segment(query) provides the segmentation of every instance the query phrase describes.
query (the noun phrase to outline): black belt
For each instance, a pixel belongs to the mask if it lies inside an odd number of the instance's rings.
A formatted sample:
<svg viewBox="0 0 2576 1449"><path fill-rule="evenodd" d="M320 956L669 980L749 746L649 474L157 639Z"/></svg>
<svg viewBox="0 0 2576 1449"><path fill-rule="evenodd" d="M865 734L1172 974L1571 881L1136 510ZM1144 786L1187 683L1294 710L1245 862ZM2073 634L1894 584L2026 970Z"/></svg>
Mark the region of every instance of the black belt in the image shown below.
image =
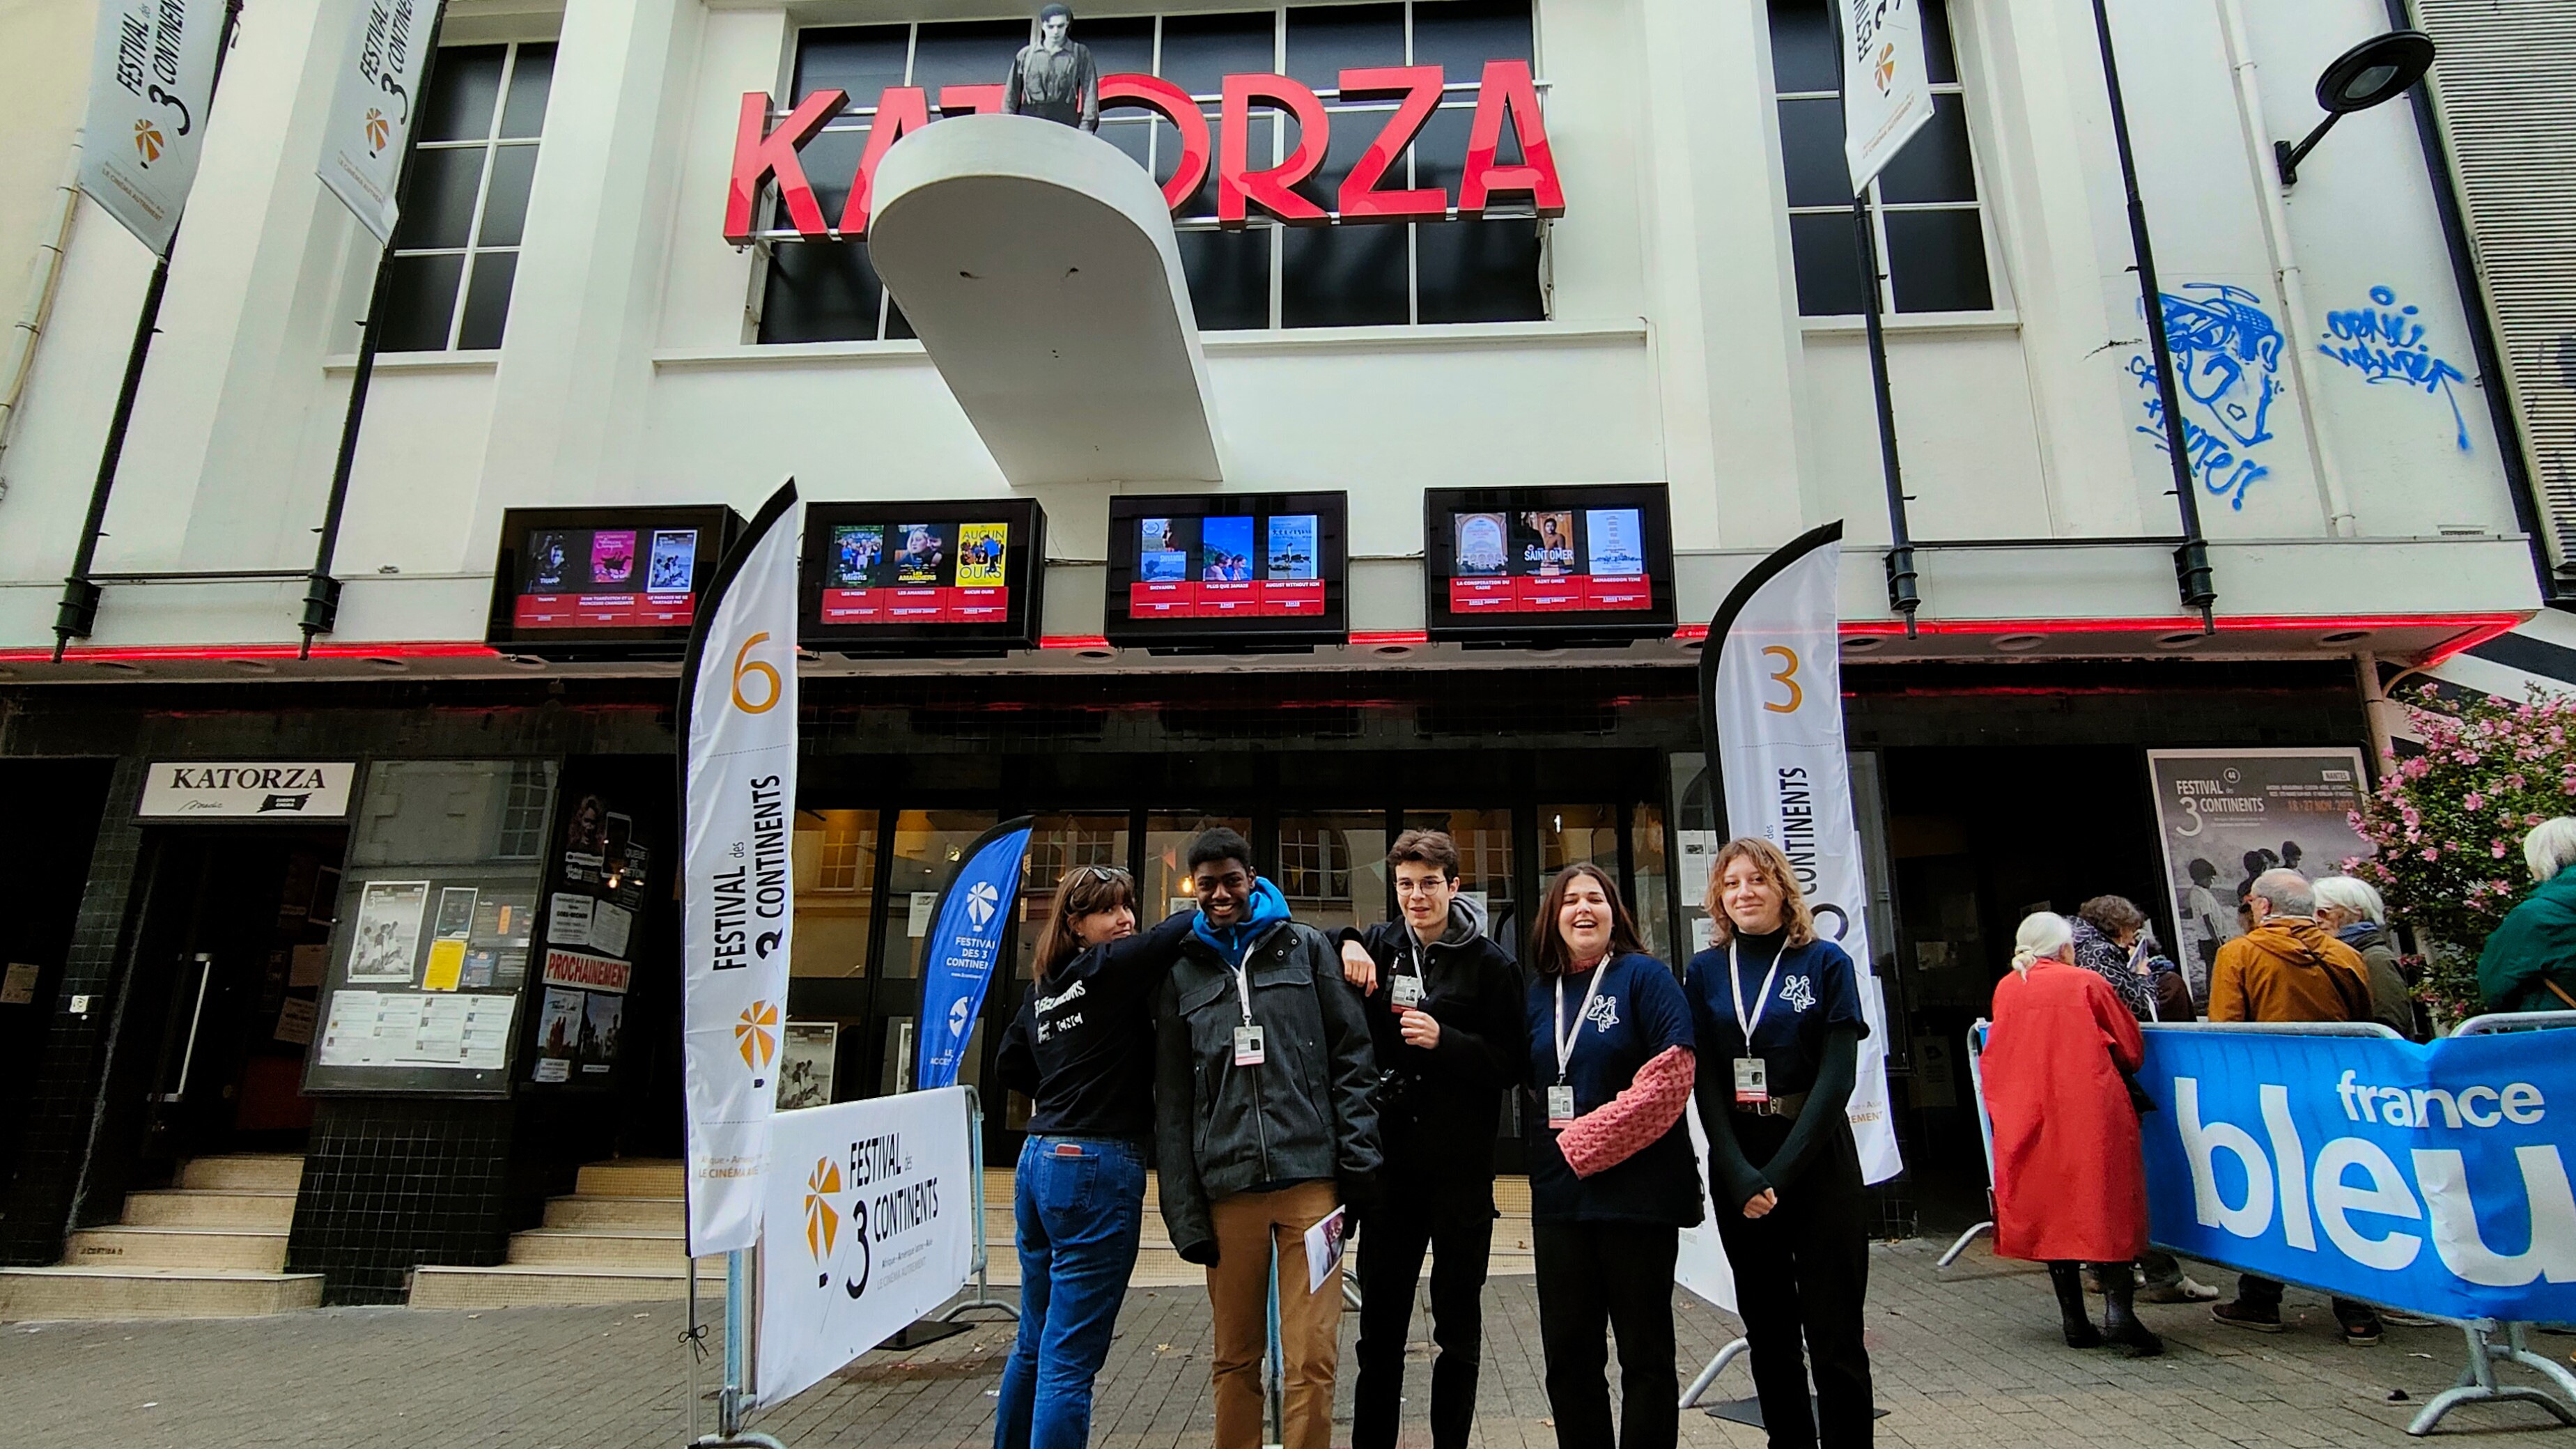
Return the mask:
<svg viewBox="0 0 2576 1449"><path fill-rule="evenodd" d="M1795 1117L1803 1107L1809 1095L1805 1092L1775 1095L1760 1103L1733 1103L1733 1110L1739 1114L1761 1117Z"/></svg>

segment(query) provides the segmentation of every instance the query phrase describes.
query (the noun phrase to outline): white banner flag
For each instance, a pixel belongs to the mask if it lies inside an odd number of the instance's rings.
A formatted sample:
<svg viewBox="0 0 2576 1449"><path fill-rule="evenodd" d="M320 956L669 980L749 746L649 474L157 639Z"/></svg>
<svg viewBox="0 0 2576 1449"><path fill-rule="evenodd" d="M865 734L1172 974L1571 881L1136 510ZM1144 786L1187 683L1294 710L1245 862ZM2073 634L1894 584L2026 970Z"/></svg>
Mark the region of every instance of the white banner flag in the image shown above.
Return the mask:
<svg viewBox="0 0 2576 1449"><path fill-rule="evenodd" d="M684 1078L687 1115L689 1252L699 1256L750 1247L758 1233L780 1057L781 1018L788 984L792 917L791 836L797 777L796 629L801 511L791 479L771 498L717 570L693 634L682 681L680 730L685 746Z"/></svg>
<svg viewBox="0 0 2576 1449"><path fill-rule="evenodd" d="M420 85L443 0L362 0L338 74L318 177L384 245L389 246L398 218L396 191L402 162L420 101Z"/></svg>
<svg viewBox="0 0 2576 1449"><path fill-rule="evenodd" d="M966 1087L952 1087L780 1113L773 1128L777 1166L764 1196L754 1405L776 1406L826 1377L936 1308L963 1287L973 1269L973 1199L982 1178L971 1159Z"/></svg>
<svg viewBox="0 0 2576 1449"><path fill-rule="evenodd" d="M223 36L226 0L103 0L100 7L79 177L81 188L156 254L168 249L197 172Z"/></svg>
<svg viewBox="0 0 2576 1449"><path fill-rule="evenodd" d="M1885 1066L1885 1010L1868 934L1862 845L1853 815L1839 680L1838 588L1840 522L1807 533L1769 557L1728 597L1703 648L1717 655L1709 702L1730 832L1769 839L1786 853L1814 910L1818 935L1839 944L1853 960L1870 1032L1860 1046L1858 1079L1848 1108L1865 1182L1883 1182L1903 1169L1890 1115Z"/></svg>
<svg viewBox="0 0 2576 1449"><path fill-rule="evenodd" d="M1926 69L1919 0L1837 0L1842 6L1842 89L1848 170L1855 190L1866 186L1934 115L1934 104Z"/></svg>

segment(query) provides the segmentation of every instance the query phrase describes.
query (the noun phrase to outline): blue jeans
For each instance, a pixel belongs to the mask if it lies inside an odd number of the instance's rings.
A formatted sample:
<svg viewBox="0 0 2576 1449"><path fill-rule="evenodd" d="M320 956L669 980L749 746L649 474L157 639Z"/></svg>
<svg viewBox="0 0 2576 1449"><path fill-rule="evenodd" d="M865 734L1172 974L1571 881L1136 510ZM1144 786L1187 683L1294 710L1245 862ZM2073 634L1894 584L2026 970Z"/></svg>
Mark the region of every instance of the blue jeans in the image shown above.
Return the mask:
<svg viewBox="0 0 2576 1449"><path fill-rule="evenodd" d="M1001 1381L994 1449L1086 1449L1094 1379L1103 1365L1140 1246L1145 1173L1141 1146L1113 1139L1030 1136L1024 1146L1015 1177L1015 1214L1022 1275L1020 1332Z"/></svg>

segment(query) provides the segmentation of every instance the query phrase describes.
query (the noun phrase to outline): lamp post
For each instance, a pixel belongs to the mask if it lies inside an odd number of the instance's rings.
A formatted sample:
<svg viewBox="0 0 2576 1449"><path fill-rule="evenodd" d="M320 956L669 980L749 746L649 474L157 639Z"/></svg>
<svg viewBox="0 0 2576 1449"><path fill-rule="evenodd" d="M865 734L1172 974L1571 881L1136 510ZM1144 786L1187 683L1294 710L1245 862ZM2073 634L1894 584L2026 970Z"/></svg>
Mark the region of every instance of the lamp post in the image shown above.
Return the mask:
<svg viewBox="0 0 2576 1449"><path fill-rule="evenodd" d="M2285 187L2296 184L2299 165L2344 115L2372 108L2395 98L2420 82L2435 60L2436 48L2432 38L2420 31L2408 29L2389 32L2360 43L2336 59L2321 73L2315 90L2316 100L2326 114L2323 120L2300 142L2274 141L2274 151L2280 182Z"/></svg>

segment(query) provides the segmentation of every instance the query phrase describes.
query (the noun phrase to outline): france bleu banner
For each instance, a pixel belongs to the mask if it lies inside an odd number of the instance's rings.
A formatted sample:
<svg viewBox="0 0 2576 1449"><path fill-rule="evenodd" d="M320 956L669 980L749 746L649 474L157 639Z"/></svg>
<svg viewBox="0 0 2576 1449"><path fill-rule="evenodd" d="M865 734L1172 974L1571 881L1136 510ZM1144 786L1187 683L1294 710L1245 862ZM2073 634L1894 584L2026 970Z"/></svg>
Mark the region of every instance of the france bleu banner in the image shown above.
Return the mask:
<svg viewBox="0 0 2576 1449"><path fill-rule="evenodd" d="M2567 1165L2576 1122L2576 1034L2536 1031L2457 1036L2421 1046L2390 1038L2256 1034L2150 1026L2141 1081L2161 1109L2142 1118L2153 1242L2172 1251L2404 1310L2455 1318L2530 1322L2576 1320L2576 1212Z"/></svg>
<svg viewBox="0 0 2576 1449"><path fill-rule="evenodd" d="M995 825L975 842L936 906L925 952L915 1088L925 1090L954 1085L968 1040L987 991L1008 922L1008 904L1015 899L1032 822L1029 816Z"/></svg>

